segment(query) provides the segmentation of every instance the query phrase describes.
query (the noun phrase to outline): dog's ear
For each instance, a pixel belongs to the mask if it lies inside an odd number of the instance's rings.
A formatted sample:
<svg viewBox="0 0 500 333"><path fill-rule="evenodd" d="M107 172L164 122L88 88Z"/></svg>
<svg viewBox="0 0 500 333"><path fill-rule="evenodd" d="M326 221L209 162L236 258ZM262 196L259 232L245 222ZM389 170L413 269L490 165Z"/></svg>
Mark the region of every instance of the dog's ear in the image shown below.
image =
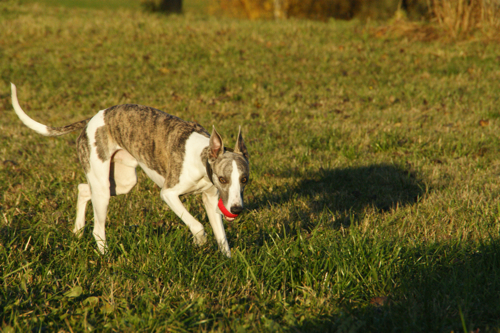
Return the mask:
<svg viewBox="0 0 500 333"><path fill-rule="evenodd" d="M213 130L210 138L209 145L209 159L214 160L224 152L224 147L222 139L218 132L215 130L215 126L213 126Z"/></svg>
<svg viewBox="0 0 500 333"><path fill-rule="evenodd" d="M249 158L249 155L242 136L241 130L241 126L239 126L239 131L237 139L236 144L234 151L236 153L242 154L247 160L248 162Z"/></svg>

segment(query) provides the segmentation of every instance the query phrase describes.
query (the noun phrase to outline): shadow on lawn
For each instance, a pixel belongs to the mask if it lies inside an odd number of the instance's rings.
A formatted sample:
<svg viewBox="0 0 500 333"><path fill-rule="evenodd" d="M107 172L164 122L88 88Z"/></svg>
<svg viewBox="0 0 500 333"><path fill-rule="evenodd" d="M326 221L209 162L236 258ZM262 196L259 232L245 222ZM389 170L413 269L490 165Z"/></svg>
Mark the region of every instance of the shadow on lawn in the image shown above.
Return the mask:
<svg viewBox="0 0 500 333"><path fill-rule="evenodd" d="M311 332L367 332L391 332L395 331L408 332L482 332L497 331L500 327L500 247L500 241L497 237L480 244L471 242L441 243L422 245L402 251L399 260L403 264L400 273L394 279L398 286L383 304L371 304L370 306L353 308L346 302L340 307L344 308L337 317L320 317L303 322L295 327L296 331Z"/></svg>
<svg viewBox="0 0 500 333"><path fill-rule="evenodd" d="M358 213L369 206L380 211L385 211L398 207L415 204L425 193L425 185L419 178L416 172L411 169L389 164L377 164L368 166L339 169L320 169L313 173L301 174L292 170L279 176L303 179L288 188L280 188L273 192L268 192L263 196L259 197L248 206L257 209L269 203L280 204L299 199L307 202L307 207L298 212L300 220L311 228L314 223L314 214L319 214L327 209L333 213L337 212L344 216L346 221L350 221L349 215Z"/></svg>

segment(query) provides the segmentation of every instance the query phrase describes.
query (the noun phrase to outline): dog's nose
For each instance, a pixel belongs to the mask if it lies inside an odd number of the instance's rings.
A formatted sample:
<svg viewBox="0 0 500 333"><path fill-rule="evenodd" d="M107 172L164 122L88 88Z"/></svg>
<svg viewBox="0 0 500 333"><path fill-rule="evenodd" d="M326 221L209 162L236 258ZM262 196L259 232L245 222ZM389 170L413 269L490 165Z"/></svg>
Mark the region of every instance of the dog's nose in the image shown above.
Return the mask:
<svg viewBox="0 0 500 333"><path fill-rule="evenodd" d="M235 214L239 214L243 211L243 207L239 206L232 206L230 210L231 212L231 213Z"/></svg>

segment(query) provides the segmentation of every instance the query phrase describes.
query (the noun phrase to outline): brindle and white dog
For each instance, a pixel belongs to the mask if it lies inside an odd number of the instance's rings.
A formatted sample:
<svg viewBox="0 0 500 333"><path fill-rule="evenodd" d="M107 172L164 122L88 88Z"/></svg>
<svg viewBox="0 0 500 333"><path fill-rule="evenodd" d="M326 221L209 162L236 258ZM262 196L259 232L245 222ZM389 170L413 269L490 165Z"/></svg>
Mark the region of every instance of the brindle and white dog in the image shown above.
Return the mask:
<svg viewBox="0 0 500 333"><path fill-rule="evenodd" d="M227 221L232 221L244 208L243 191L249 180L249 157L240 129L234 150L225 149L222 139L214 127L211 136L200 124L185 121L179 118L150 107L132 104L114 106L98 112L94 117L62 127L50 127L37 122L24 113L18 102L15 85L11 83L13 108L23 123L31 129L45 136L58 136L84 128L77 141L78 155L86 175L88 183L79 185L76 221L73 232L79 236L83 233L85 222L85 211L87 203L91 199L94 212L94 228L93 233L101 253L106 253L105 221L110 196L128 193L137 184L136 167L140 166L145 172L161 189L161 197L189 228L193 235L195 244L201 245L206 242L204 227L184 207L179 197L185 194L202 193L203 202L216 239L222 252L230 258L231 253L226 236L222 219L223 214Z"/></svg>

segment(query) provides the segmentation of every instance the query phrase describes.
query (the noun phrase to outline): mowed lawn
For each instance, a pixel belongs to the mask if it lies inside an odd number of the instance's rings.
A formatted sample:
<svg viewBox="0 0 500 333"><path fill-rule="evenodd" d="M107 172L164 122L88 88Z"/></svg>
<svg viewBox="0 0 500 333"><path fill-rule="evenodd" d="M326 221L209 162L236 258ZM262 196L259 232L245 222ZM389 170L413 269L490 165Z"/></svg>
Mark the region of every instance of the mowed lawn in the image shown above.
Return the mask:
<svg viewBox="0 0 500 333"><path fill-rule="evenodd" d="M241 21L189 13L171 16L144 13L139 9L81 9L7 0L0 3L0 321L3 332L164 331L417 332L500 331L500 45L469 40L456 42L419 42L410 36L397 39L375 37L374 28L355 21ZM182 199L192 214L206 225L209 241L204 247L195 247L189 230L159 198L159 189L139 170L139 183L129 195L111 198L106 229L110 252L105 256L98 254L92 234L92 208L88 206L84 238L78 239L72 235L78 184L86 181L74 148L78 132L57 138L45 138L26 128L14 114L10 97L10 81L17 85L20 104L31 117L50 126L61 126L93 116L98 111L117 104L135 103L153 106L211 129L213 124L232 148L240 124L251 157L251 181L246 191L246 211L226 229L233 257L229 260L219 252L199 196Z"/></svg>

